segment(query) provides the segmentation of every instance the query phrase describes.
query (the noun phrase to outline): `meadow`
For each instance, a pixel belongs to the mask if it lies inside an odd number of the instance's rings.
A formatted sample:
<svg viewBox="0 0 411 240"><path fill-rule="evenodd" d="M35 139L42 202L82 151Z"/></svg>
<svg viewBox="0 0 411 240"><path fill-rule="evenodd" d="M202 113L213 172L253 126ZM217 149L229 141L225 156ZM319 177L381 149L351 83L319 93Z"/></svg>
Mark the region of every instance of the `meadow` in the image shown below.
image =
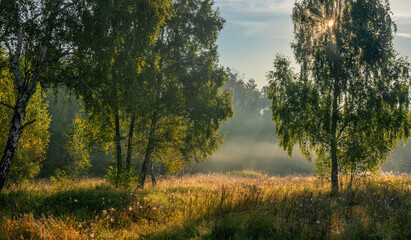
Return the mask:
<svg viewBox="0 0 411 240"><path fill-rule="evenodd" d="M132 188L116 189L103 179L86 179L76 182L62 182L57 184L46 181L38 181L34 183L10 187L0 194L0 239L411 239L411 175L395 175L387 174L356 178L350 190L347 179L343 179L342 187L339 195L331 195L328 181L309 176L274 177L250 171L239 171L226 174L206 174L178 177L168 177L159 180L156 186L149 185L143 191Z"/></svg>

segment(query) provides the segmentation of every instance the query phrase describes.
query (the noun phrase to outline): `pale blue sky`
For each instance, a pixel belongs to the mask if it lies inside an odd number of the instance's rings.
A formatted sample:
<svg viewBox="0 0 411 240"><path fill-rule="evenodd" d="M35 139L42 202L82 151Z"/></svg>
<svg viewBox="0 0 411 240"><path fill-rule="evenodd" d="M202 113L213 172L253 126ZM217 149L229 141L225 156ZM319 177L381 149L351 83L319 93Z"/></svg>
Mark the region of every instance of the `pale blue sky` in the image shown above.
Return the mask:
<svg viewBox="0 0 411 240"><path fill-rule="evenodd" d="M218 39L220 58L220 63L224 66L233 68L243 74L244 74L246 79L251 78L255 79L259 87L266 85L266 73L272 69L272 61L277 53L281 53L292 57L292 53L290 45L293 39L293 26L291 20L291 13L295 0L215 0L217 8L218 6L222 17L226 19L226 24ZM404 56L411 56L411 0L390 0L393 17L397 25L398 29L394 44L395 47L400 54Z"/></svg>

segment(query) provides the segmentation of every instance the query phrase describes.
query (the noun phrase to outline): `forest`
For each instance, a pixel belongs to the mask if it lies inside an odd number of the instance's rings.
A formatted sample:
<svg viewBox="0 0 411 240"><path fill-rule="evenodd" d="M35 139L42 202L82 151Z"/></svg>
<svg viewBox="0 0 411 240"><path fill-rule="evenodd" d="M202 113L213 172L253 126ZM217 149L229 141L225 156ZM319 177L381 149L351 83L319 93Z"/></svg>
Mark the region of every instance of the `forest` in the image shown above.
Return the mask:
<svg viewBox="0 0 411 240"><path fill-rule="evenodd" d="M410 61L393 46L397 28L388 0L298 0L287 11L293 25L290 47L293 57L273 52L272 68L267 69L264 87L235 68L221 64L219 38L227 22L219 8L218 0L0 0L0 150L0 239L411 239L411 146L407 144L410 137L411 118L410 93L411 88Z"/></svg>

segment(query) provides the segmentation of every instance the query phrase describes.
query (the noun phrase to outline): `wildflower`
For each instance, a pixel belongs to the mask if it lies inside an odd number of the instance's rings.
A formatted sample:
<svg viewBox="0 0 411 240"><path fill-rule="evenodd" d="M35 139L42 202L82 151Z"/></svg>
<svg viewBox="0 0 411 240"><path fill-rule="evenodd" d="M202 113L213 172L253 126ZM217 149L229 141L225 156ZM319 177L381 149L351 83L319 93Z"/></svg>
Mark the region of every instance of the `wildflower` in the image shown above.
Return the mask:
<svg viewBox="0 0 411 240"><path fill-rule="evenodd" d="M91 233L90 236L92 238L94 238L95 234L93 233Z"/></svg>
<svg viewBox="0 0 411 240"><path fill-rule="evenodd" d="M133 211L131 210L133 209L130 205L128 209L129 211Z"/></svg>
<svg viewBox="0 0 411 240"><path fill-rule="evenodd" d="M320 222L321 221L317 220L317 224L320 224Z"/></svg>
<svg viewBox="0 0 411 240"><path fill-rule="evenodd" d="M79 201L76 199L74 199L75 204L77 202Z"/></svg>
<svg viewBox="0 0 411 240"><path fill-rule="evenodd" d="M103 210L102 212L104 216L105 215L107 214L107 210Z"/></svg>

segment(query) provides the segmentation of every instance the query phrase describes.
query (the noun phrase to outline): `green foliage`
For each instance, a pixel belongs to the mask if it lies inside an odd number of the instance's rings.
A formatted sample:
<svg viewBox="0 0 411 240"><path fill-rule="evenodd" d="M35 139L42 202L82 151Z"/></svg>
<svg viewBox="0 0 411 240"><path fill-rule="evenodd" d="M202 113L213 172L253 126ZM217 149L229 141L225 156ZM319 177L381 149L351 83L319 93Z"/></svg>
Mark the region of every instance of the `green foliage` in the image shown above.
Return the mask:
<svg viewBox="0 0 411 240"><path fill-rule="evenodd" d="M262 176L262 173L253 171L251 170L234 170L229 172L228 172L225 174L229 176L242 177L253 178L257 178Z"/></svg>
<svg viewBox="0 0 411 240"><path fill-rule="evenodd" d="M61 186L61 187L69 185L74 183L75 179L75 176L71 171L62 169L56 169L53 176L50 177L50 183L54 185Z"/></svg>
<svg viewBox="0 0 411 240"><path fill-rule="evenodd" d="M145 96L142 92L142 85L140 75L147 63L151 55L150 51L158 35L161 27L170 16L171 12L171 1L165 0L147 1L149 0L137 1L125 0L127 1L83 1L75 7L80 21L76 22L72 27L75 40L73 44L76 50L72 58L73 64L68 67L73 75L67 78L73 79L70 85L81 98L84 103L85 110L87 114L88 127L87 131L94 134L92 144L101 145L105 150L115 154L117 182L119 184L122 177L124 156L122 150L124 137L127 125L130 126L130 116L145 114L141 111L146 107L142 103Z"/></svg>
<svg viewBox="0 0 411 240"><path fill-rule="evenodd" d="M90 143L103 145L105 150L114 154L116 166L108 174L110 180L115 174L119 185L123 175L127 177L131 173L125 173L136 149L152 160L167 166L169 172L175 172L187 162L204 159L217 149L222 140L222 135L217 132L222 122L232 115L229 93L220 91L226 79L226 73L218 64L216 44L217 35L222 28L223 20L213 8L213 1L190 0L192 1L147 1L101 2L85 1L77 6L76 12L82 20L80 25L74 27L76 39L74 43L76 50L73 59L73 65L69 67L74 75L71 86L82 99L87 115L88 127L87 131L95 135ZM112 19L111 15L122 16ZM123 165L126 156L126 167ZM129 8L123 8L125 3Z"/></svg>
<svg viewBox="0 0 411 240"><path fill-rule="evenodd" d="M231 69L227 68L229 76L224 88L229 90L232 94L233 98L232 102L234 114L233 118L223 123L220 132L227 133L226 139L232 140L241 139L251 139L255 141L260 141L264 140L271 142L274 135L274 126L271 119L271 113L269 108L271 104L266 95L266 88L259 90L253 78L246 82L240 77L238 73L234 73Z"/></svg>
<svg viewBox="0 0 411 240"><path fill-rule="evenodd" d="M147 106L147 118L141 118L142 124L150 126L149 131L143 132L143 137L149 144L142 146L154 146L153 149L141 149L144 153L153 151L154 160L168 164L170 172L174 172L182 167L186 163L203 160L217 149L222 141L223 135L218 132L221 123L232 116L230 92L221 90L227 78L225 71L218 64L216 43L218 32L222 29L224 21L217 11L213 9L213 1L203 0L191 0L189 1L176 1L173 5L174 13L161 30L154 51L154 55L148 65L141 73L144 83L144 93L145 99L144 106Z"/></svg>
<svg viewBox="0 0 411 240"><path fill-rule="evenodd" d="M48 143L50 138L49 127L51 120L47 110L48 104L45 100L45 94L39 85L30 103L27 107L26 122L36 120L34 123L27 126L21 135L18 151L16 152L15 157L8 176L9 183L20 183L26 180L31 179L38 175L43 161L45 160ZM16 89L14 88L12 76L7 67L5 67L0 69L0 101L12 105L16 101L17 95ZM13 110L1 105L0 106L0 112L2 113L0 116L0 149L4 149L6 144L13 113Z"/></svg>
<svg viewBox="0 0 411 240"><path fill-rule="evenodd" d="M52 120L49 129L51 136L49 145L47 151L46 158L43 164L39 177L47 178L53 175L56 169L62 169L71 164L73 161L72 157L66 146L72 124L76 114L79 110L79 105L76 98L63 86L59 86L47 92L46 100L49 102L48 110Z"/></svg>
<svg viewBox="0 0 411 240"><path fill-rule="evenodd" d="M274 62L274 70L267 75L270 82L269 98L273 101L272 112L280 143L291 156L294 145L298 145L307 159L315 158L320 165L317 170L327 169L327 161L332 163L332 169L351 173L367 171L377 171L380 164L385 162L390 152L394 151L400 141L406 141L410 135L410 101L409 97L410 83L409 71L410 65L406 59L398 57L392 45L394 27L388 2L379 0L365 1L343 1L301 1L296 3L293 12L295 40L292 46L295 54L295 58L302 68L300 74L293 73L289 60L281 56L277 56ZM334 25L327 24L333 19Z"/></svg>
<svg viewBox="0 0 411 240"><path fill-rule="evenodd" d="M27 145L34 146L36 142L24 143L18 142L24 134L34 134L26 124L25 119L30 119L36 126L49 125L49 116L30 115L28 107L34 103L39 108L43 105L39 99L34 102L35 95L39 90L39 84L43 87L52 84L57 84L56 75L60 72L63 65L67 63L65 57L71 49L70 44L71 33L68 29L68 21L73 20L71 8L77 1L56 1L52 0L40 1L29 0L25 1L19 1L1 0L0 5L0 48L5 50L4 54L8 61L7 67L13 74L9 84L13 87L14 102L8 107L15 111L9 117L10 122L7 140L0 164L0 190L2 189L10 169L13 171L12 164L18 148ZM43 140L50 138L41 134L37 136L39 146L35 146L39 151L43 150L42 144L46 144ZM42 154L40 153L30 157L32 160L42 158ZM24 175L30 174L28 172L24 173L24 169L18 169L19 174ZM28 167L38 172L37 164ZM25 165L18 162L17 166L21 167ZM4 71L2 65L0 71Z"/></svg>
<svg viewBox="0 0 411 240"><path fill-rule="evenodd" d="M68 140L67 145L68 150L72 157L74 163L72 167L72 171L76 176L80 176L86 172L91 167L90 160L90 151L91 153L90 139L87 133L87 121L78 114L77 113L72 126L70 135Z"/></svg>
<svg viewBox="0 0 411 240"><path fill-rule="evenodd" d="M104 175L104 177L108 182L114 186L127 187L131 187L137 181L137 177L134 177L137 175L135 169L132 168L129 172L125 171L124 170L121 174L119 179L118 177L117 170L115 166L116 165L111 164L108 168L106 175Z"/></svg>

